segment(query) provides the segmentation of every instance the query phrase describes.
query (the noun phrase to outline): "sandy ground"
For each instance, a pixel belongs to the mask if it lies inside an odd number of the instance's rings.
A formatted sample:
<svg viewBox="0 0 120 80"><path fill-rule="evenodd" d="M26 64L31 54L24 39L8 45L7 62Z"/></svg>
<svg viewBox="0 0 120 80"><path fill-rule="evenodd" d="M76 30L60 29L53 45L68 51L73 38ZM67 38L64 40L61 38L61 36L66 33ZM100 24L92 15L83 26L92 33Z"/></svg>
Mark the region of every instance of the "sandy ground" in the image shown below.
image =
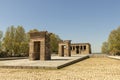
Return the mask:
<svg viewBox="0 0 120 80"><path fill-rule="evenodd" d="M34 69L4 69L0 68L0 80L120 80L120 60L116 60L107 58L90 58L85 60L72 65L64 68L63 69L55 70L50 70Z"/></svg>

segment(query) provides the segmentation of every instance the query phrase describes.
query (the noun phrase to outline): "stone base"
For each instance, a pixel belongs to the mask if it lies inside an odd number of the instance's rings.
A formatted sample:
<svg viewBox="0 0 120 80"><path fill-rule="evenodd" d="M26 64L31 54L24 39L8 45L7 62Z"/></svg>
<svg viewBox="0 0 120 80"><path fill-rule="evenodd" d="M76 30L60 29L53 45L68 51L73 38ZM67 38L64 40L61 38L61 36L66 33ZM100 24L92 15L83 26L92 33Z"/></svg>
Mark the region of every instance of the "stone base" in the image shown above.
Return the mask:
<svg viewBox="0 0 120 80"><path fill-rule="evenodd" d="M33 61L29 61L29 59L25 59L13 60L4 60L2 61L1 59L0 64L0 68L13 68L28 69L59 69L64 67L75 63L79 61L83 60L90 57L88 56L90 55L73 55L70 57L64 57L52 56L52 59L50 60L43 61L37 60Z"/></svg>

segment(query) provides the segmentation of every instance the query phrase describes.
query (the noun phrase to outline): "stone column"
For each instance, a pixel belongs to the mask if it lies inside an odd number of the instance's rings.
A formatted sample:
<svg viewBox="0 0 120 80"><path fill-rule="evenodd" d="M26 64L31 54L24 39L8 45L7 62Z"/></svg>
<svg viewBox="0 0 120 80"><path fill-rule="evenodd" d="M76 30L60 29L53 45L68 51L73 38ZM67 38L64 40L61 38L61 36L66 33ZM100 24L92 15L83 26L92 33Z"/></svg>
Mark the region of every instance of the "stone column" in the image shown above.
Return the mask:
<svg viewBox="0 0 120 80"><path fill-rule="evenodd" d="M29 47L29 59L31 60L35 60L34 51L33 46L34 48L34 43L31 41L30 40Z"/></svg>
<svg viewBox="0 0 120 80"><path fill-rule="evenodd" d="M90 45L86 45L86 52L89 54L91 54L91 49Z"/></svg>
<svg viewBox="0 0 120 80"><path fill-rule="evenodd" d="M79 54L81 54L81 46L79 46Z"/></svg>
<svg viewBox="0 0 120 80"><path fill-rule="evenodd" d="M46 40L45 45L45 60L51 60L51 55L50 42L50 37L48 35L46 39L45 42Z"/></svg>
<svg viewBox="0 0 120 80"><path fill-rule="evenodd" d="M41 45L40 56L40 60L45 60L45 41L41 41Z"/></svg>
<svg viewBox="0 0 120 80"><path fill-rule="evenodd" d="M71 44L71 40L67 40L65 41L66 45L66 51L65 55L69 57L71 56L71 52L70 48Z"/></svg>
<svg viewBox="0 0 120 80"><path fill-rule="evenodd" d="M63 48L64 46L60 44L59 43L58 55L62 57L64 56L64 52L63 54L64 50L63 52L64 49Z"/></svg>

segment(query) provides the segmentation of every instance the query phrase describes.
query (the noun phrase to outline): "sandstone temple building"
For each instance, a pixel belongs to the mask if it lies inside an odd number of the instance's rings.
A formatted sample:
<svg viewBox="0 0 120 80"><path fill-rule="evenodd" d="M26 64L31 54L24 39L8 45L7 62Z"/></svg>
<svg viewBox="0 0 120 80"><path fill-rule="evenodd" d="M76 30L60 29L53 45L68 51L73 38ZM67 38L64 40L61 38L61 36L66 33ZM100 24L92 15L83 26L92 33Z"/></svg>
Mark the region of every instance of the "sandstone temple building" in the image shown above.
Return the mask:
<svg viewBox="0 0 120 80"><path fill-rule="evenodd" d="M65 41L62 41L59 43L59 47L58 52L59 56L71 56L71 54L91 54L91 45L88 43L71 43L71 40L63 40Z"/></svg>
<svg viewBox="0 0 120 80"><path fill-rule="evenodd" d="M36 32L30 33L30 37L29 50L29 59L32 60L51 60L51 54L50 39L50 35L52 34L46 31L39 31L41 32ZM73 54L91 54L91 45L88 43L71 43L71 40L63 40L65 41L60 41L58 45L59 46L58 51L58 55L62 57L66 56L70 56L69 57Z"/></svg>
<svg viewBox="0 0 120 80"><path fill-rule="evenodd" d="M88 43L72 43L70 47L71 47L71 54L91 54L91 45Z"/></svg>

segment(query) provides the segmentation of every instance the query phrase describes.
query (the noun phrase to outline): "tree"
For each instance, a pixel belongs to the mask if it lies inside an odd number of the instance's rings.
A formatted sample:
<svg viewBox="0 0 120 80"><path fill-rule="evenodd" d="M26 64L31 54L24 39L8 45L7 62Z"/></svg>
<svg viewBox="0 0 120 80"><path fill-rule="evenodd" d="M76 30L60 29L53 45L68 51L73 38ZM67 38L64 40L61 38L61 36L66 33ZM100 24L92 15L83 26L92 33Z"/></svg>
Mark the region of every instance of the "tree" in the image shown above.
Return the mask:
<svg viewBox="0 0 120 80"><path fill-rule="evenodd" d="M120 55L120 50L119 50L115 48L113 48L110 52L111 55Z"/></svg>
<svg viewBox="0 0 120 80"><path fill-rule="evenodd" d="M9 27L8 27L6 32L5 35L5 36L3 40L3 44L5 49L8 53L11 53L9 55L13 54L11 55L16 56L22 55L20 54L22 53L28 53L28 47L29 49L28 45L29 47L28 42L29 44L27 34L25 32L24 28L21 26L19 26L16 28L13 26Z"/></svg>
<svg viewBox="0 0 120 80"><path fill-rule="evenodd" d="M33 29L31 30L27 33L35 32L39 32L39 30L37 29Z"/></svg>
<svg viewBox="0 0 120 80"><path fill-rule="evenodd" d="M112 31L109 36L108 41L108 47L111 54L116 54L117 52L117 54L120 53L120 27L116 28L118 29ZM115 53L113 53L113 52L114 52Z"/></svg>
<svg viewBox="0 0 120 80"><path fill-rule="evenodd" d="M51 49L52 52L58 52L58 44L60 40L61 40L59 36L53 33L52 33L50 37L50 41Z"/></svg>
<svg viewBox="0 0 120 80"><path fill-rule="evenodd" d="M102 53L104 53L108 54L109 52L108 46L108 42L104 42L102 45Z"/></svg>
<svg viewBox="0 0 120 80"><path fill-rule="evenodd" d="M20 55L22 54L20 53L28 53L29 46L28 42L29 43L27 38L27 34L25 32L24 28L22 26L18 26L16 29L15 38L15 52Z"/></svg>
<svg viewBox="0 0 120 80"><path fill-rule="evenodd" d="M6 51L10 53L10 56L13 52L14 54L15 44L15 32L16 28L13 26L9 27L8 27L6 32L5 35L4 39L3 40L3 45Z"/></svg>
<svg viewBox="0 0 120 80"><path fill-rule="evenodd" d="M2 39L3 33L4 32L0 31L0 41Z"/></svg>
<svg viewBox="0 0 120 80"><path fill-rule="evenodd" d="M0 49L1 51L2 43L2 39L3 33L4 32L0 31Z"/></svg>

